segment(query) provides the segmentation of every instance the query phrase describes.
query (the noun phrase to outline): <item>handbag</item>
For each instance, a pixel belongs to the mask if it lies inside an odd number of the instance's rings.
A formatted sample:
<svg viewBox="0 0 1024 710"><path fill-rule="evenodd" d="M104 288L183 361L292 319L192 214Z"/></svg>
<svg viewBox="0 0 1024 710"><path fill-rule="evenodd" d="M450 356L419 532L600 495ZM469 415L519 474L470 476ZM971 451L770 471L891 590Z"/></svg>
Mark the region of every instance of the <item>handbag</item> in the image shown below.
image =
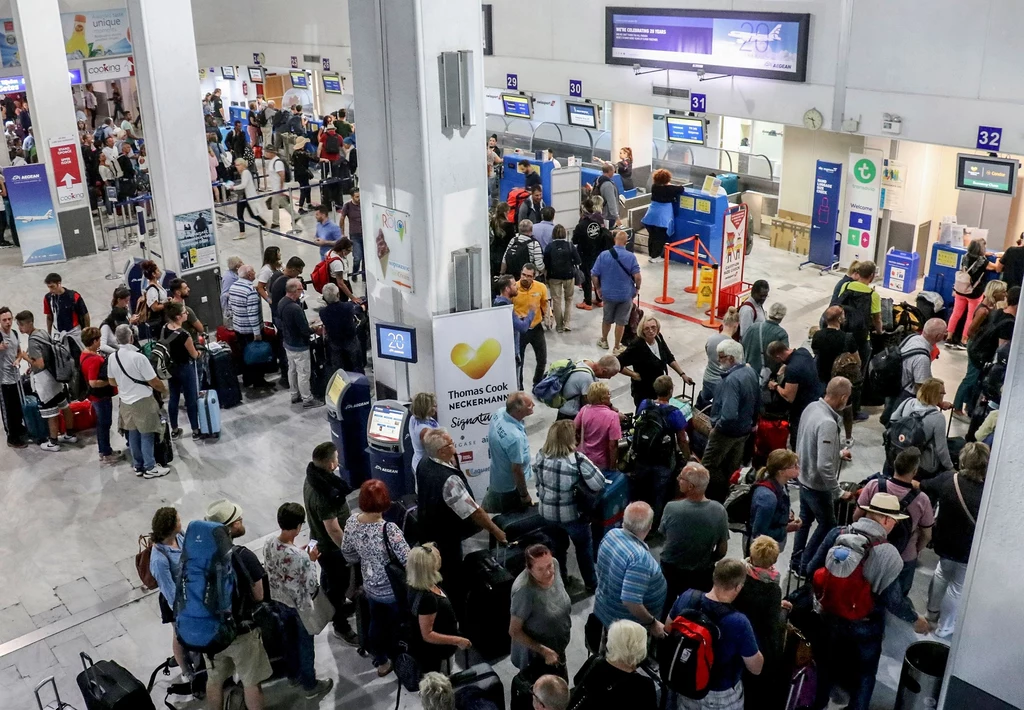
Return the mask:
<svg viewBox="0 0 1024 710"><path fill-rule="evenodd" d="M334 617L335 610L322 587L319 587L312 597L312 607L299 609L298 614L303 625L308 633L313 636L318 635Z"/></svg>
<svg viewBox="0 0 1024 710"><path fill-rule="evenodd" d="M573 486L573 500L581 517L591 518L599 513L602 496L602 492L595 492L585 483L582 477L580 460L578 452L575 455L577 474L577 478Z"/></svg>
<svg viewBox="0 0 1024 710"><path fill-rule="evenodd" d="M385 570L397 604L402 611L408 609L408 597L407 578L405 565L398 559L391 546L387 533L387 526L392 523L385 522L382 528L382 535L384 547L387 553L388 559L385 565Z"/></svg>

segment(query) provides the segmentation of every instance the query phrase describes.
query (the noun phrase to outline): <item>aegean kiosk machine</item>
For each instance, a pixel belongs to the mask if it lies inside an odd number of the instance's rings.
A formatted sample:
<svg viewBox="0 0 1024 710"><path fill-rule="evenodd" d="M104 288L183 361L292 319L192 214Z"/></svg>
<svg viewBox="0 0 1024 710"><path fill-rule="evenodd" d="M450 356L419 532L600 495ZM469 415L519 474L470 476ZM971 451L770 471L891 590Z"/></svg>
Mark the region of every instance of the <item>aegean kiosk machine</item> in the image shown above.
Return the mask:
<svg viewBox="0 0 1024 710"><path fill-rule="evenodd" d="M325 398L332 440L338 451L341 470L352 488L357 488L370 477L370 466L366 435L371 403L370 380L364 375L338 370L329 381Z"/></svg>
<svg viewBox="0 0 1024 710"><path fill-rule="evenodd" d="M384 481L388 488L392 500L397 500L407 494L415 493L415 478L411 463L413 451L409 427L409 419L410 413L406 403L395 400L379 400L372 405L366 432L370 464L370 474L372 478Z"/></svg>

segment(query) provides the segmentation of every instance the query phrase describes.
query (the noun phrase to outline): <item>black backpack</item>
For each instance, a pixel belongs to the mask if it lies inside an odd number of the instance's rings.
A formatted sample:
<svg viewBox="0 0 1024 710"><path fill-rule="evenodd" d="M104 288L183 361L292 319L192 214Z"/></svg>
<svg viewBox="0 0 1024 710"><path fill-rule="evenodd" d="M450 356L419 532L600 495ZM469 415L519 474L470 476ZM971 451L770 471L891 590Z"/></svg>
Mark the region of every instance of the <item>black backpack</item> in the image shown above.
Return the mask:
<svg viewBox="0 0 1024 710"><path fill-rule="evenodd" d="M283 166L284 178L284 182L288 183L292 181L292 172L288 162L280 158L277 158L274 165L274 169L276 169L276 162L279 161Z"/></svg>
<svg viewBox="0 0 1024 710"><path fill-rule="evenodd" d="M506 258L506 266L505 273L510 274L518 278L524 265L532 262L530 246L533 241L535 241L532 237L526 240L521 240L517 237L515 242L511 250Z"/></svg>
<svg viewBox="0 0 1024 710"><path fill-rule="evenodd" d="M336 133L327 132L325 136L324 148L324 152L332 154L337 154L341 153L341 141L340 136Z"/></svg>
<svg viewBox="0 0 1024 710"><path fill-rule="evenodd" d="M873 291L867 292L853 291L848 284L847 287L839 297L837 304L843 307L845 318L845 322L843 327L845 331L856 335L860 338L866 337L870 331L870 316Z"/></svg>
<svg viewBox="0 0 1024 710"><path fill-rule="evenodd" d="M890 425L885 434L885 445L888 464L893 465L897 455L904 450L913 446L924 452L928 445L928 438L925 432L923 422L929 411L919 411L906 414L899 419L891 420Z"/></svg>
<svg viewBox="0 0 1024 710"><path fill-rule="evenodd" d="M990 315L980 333L970 339L968 346L968 355L970 360L978 369L983 370L995 357L999 344L998 329L1007 319L1014 320L1011 316L1006 315L1004 311L998 311Z"/></svg>
<svg viewBox="0 0 1024 710"><path fill-rule="evenodd" d="M902 388L902 367L904 359L915 356L922 355L930 356L930 351L922 348L916 348L902 354L902 347L915 334L911 334L901 341L892 343L870 360L868 374L872 391L879 395L887 397L897 395Z"/></svg>
<svg viewBox="0 0 1024 710"><path fill-rule="evenodd" d="M662 405L655 403L649 403L647 407L637 414L634 425L634 433L631 447L632 451L631 459L636 463L652 465L667 465L672 466L675 452L675 437L668 425L667 417Z"/></svg>
<svg viewBox="0 0 1024 710"><path fill-rule="evenodd" d="M888 542L894 546L902 554L909 542L914 530L914 521L909 517L903 520L899 520L888 536ZM921 490L912 488L899 502L901 514L907 514L907 509L919 494ZM878 480L878 492L887 493L887 478L880 476Z"/></svg>
<svg viewBox="0 0 1024 710"><path fill-rule="evenodd" d="M563 239L552 240L550 247L550 255L549 257L550 265L548 277L554 279L569 279L574 277L574 267L572 255L572 245L567 241Z"/></svg>

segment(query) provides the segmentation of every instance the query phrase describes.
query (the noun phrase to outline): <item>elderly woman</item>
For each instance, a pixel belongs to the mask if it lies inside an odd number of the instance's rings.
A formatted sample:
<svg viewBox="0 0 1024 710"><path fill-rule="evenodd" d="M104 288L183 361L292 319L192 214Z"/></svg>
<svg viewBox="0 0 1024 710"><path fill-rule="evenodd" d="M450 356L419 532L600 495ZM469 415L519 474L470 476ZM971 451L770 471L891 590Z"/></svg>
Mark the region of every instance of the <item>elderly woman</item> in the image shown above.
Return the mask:
<svg viewBox="0 0 1024 710"><path fill-rule="evenodd" d="M369 605L370 614L369 633L369 646L379 678L387 676L393 670L394 644L392 640L398 635L401 607L386 570L389 560L396 560L405 565L409 554L409 547L400 528L393 523L385 522L382 515L392 506L387 485L379 480L368 480L361 485L359 496L359 514L349 517L345 526L341 551L348 562L361 565L364 593Z"/></svg>
<svg viewBox="0 0 1024 710"><path fill-rule="evenodd" d="M436 672L424 673L419 685L420 700L424 710L456 710L455 697L451 681L446 675Z"/></svg>
<svg viewBox="0 0 1024 710"><path fill-rule="evenodd" d="M927 619L935 629L934 634L940 638L949 638L955 630L957 613L978 518L990 454L989 446L974 441L965 446L959 457L959 473L948 472L920 484L920 489L939 504L932 544L939 561L929 586L927 606Z"/></svg>
<svg viewBox="0 0 1024 710"><path fill-rule="evenodd" d="M419 634L414 636L411 651L424 672L439 671L444 661L452 656L457 649L468 650L472 645L468 638L458 635L459 629L452 602L439 585L441 581L441 555L431 542L409 550L406 566L409 608L413 617L417 619Z"/></svg>
<svg viewBox="0 0 1024 710"><path fill-rule="evenodd" d="M799 529L801 521L795 518L791 510L791 503L787 485L791 481L796 480L800 472L798 454L786 449L778 449L769 454L766 466L759 471L751 499L750 526L748 534L750 541L762 536L771 537L777 544L779 550L785 549L788 534Z"/></svg>
<svg viewBox="0 0 1024 710"><path fill-rule="evenodd" d="M238 158L233 162L239 176L239 181L231 186L232 190L242 193L236 206L236 215L239 225L239 234L233 239L245 239L245 224L244 220L247 210L250 217L265 227L267 223L263 217L253 211L252 202L258 195L256 184L249 167L248 161L243 158Z"/></svg>
<svg viewBox="0 0 1024 710"><path fill-rule="evenodd" d="M636 673L636 669L647 657L648 632L637 623L629 620L619 620L611 624L608 630L605 656L594 656L574 678L574 687L569 707L590 710L601 708L628 708L632 710L653 710L659 706L653 678Z"/></svg>
<svg viewBox="0 0 1024 710"><path fill-rule="evenodd" d="M779 546L773 538L763 534L752 540L749 557L746 561L747 575L744 585L732 604L733 608L746 616L753 628L758 648L764 657L764 665L759 676L745 671L743 677L745 707L751 710L781 710L785 705L788 683L782 667L782 653L785 641L786 625L784 615L793 607L789 602L783 601L778 572L774 567L780 552Z"/></svg>
<svg viewBox="0 0 1024 710"><path fill-rule="evenodd" d="M578 449L580 453L588 458L601 470L616 470L618 462L618 445L622 435L620 415L611 405L611 395L607 384L602 381L591 383L586 394L587 404L582 407L576 416L574 422L577 438L579 442Z"/></svg>
<svg viewBox="0 0 1024 710"><path fill-rule="evenodd" d="M365 355L362 351L357 330L357 319L364 317L362 307L351 301L340 301L340 288L335 284L329 283L324 286L322 296L326 305L320 310L319 315L327 342L329 364L334 370L341 369L351 372L363 373Z"/></svg>
<svg viewBox="0 0 1024 710"><path fill-rule="evenodd" d="M988 320L989 316L1007 297L1007 285L1004 281L992 279L987 283L980 303L977 307L966 333L967 338L973 338L981 332ZM977 399L981 371L974 363L972 359L968 358L967 371L956 392L953 404L953 416L969 420L970 411Z"/></svg>
<svg viewBox="0 0 1024 710"><path fill-rule="evenodd" d="M576 450L575 424L567 419L554 423L550 428L545 442L536 455L532 468L537 479L537 488L540 514L547 520L563 528L569 536L575 546L577 559L585 587L590 591L596 590L597 582L590 522L580 516L575 502L574 489L578 481L582 481L591 491L601 492L607 483L599 468L584 454Z"/></svg>
<svg viewBox="0 0 1024 710"><path fill-rule="evenodd" d="M556 674L568 680L565 652L570 640L571 622L571 601L562 581L557 562L548 547L536 543L525 550L526 567L514 582L511 594L511 617L509 631L512 640L511 661L531 684L544 674Z"/></svg>
<svg viewBox="0 0 1024 710"><path fill-rule="evenodd" d="M428 428L438 428L436 396L432 393L422 392L414 396L411 407L411 415L409 427L413 448L412 468L414 472L424 453L421 434Z"/></svg>
<svg viewBox="0 0 1024 710"><path fill-rule="evenodd" d="M688 384L693 384L693 380L688 377L669 348L661 331L660 323L655 317L647 316L639 324L637 329L639 335L618 357L621 368L619 372L631 378L630 390L636 407L644 400L655 398L653 384L658 377L667 374L670 367Z"/></svg>
<svg viewBox="0 0 1024 710"><path fill-rule="evenodd" d="M739 327L739 312L735 306L731 306L722 318L722 330L709 336L705 345L707 364L703 375L702 389L697 398L696 405L697 409L703 409L713 401L724 371L719 362L717 348L720 343L726 340L735 340Z"/></svg>
<svg viewBox="0 0 1024 710"><path fill-rule="evenodd" d="M941 473L955 470L948 448L946 433L946 421L941 408L946 393L943 380L936 378L929 378L919 387L916 397L905 400L895 410L889 424L890 431L897 427L900 420L912 416L921 418L921 425L924 430L925 440L921 447L921 459L918 476L918 480L927 480ZM888 438L895 435L886 432L887 460L883 470L889 475L892 470L892 461L898 452L892 449Z"/></svg>
<svg viewBox="0 0 1024 710"><path fill-rule="evenodd" d="M675 227L675 216L673 206L684 190L684 186L670 184L673 178L672 173L665 169L657 169L652 175L651 202L642 222L646 227L648 234L648 251L651 263L662 262L665 243L674 235Z"/></svg>

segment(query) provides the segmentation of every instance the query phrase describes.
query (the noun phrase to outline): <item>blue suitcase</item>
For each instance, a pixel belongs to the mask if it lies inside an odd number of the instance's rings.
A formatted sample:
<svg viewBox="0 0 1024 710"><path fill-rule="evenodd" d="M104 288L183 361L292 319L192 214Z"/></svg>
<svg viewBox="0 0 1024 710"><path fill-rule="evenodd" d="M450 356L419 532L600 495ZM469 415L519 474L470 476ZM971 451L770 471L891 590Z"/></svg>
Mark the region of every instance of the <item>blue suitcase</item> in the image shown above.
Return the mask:
<svg viewBox="0 0 1024 710"><path fill-rule="evenodd" d="M199 423L200 431L204 438L219 438L221 429L221 415L218 395L216 390L206 390L200 392L198 397Z"/></svg>
<svg viewBox="0 0 1024 710"><path fill-rule="evenodd" d="M42 418L40 414L40 403L38 399L35 395L26 395L22 403L22 411L25 424L29 437L40 443L48 440L48 427L46 422Z"/></svg>
<svg viewBox="0 0 1024 710"><path fill-rule="evenodd" d="M605 478L610 481L606 486L602 494L600 512L592 525L592 533L595 550L605 534L610 530L621 526L625 508L628 503L628 479L622 472L610 470L604 472Z"/></svg>

